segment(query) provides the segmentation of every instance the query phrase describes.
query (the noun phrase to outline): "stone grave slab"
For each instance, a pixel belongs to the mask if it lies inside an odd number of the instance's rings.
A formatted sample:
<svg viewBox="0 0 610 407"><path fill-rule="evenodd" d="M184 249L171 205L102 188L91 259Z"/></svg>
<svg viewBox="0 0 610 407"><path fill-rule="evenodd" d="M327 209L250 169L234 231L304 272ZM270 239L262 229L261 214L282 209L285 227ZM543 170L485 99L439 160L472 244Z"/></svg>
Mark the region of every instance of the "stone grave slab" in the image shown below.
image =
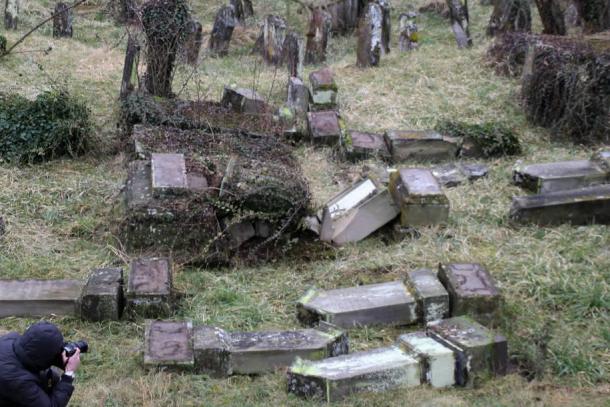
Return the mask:
<svg viewBox="0 0 610 407"><path fill-rule="evenodd" d="M427 323L427 329L428 335L454 351L456 359L456 384L461 385L473 384L476 377L485 377L491 375L502 375L506 374L508 362L508 352L506 339L502 336L496 334L470 318L463 316Z"/></svg>
<svg viewBox="0 0 610 407"><path fill-rule="evenodd" d="M311 140L314 144L321 144L333 146L338 145L342 137L342 131L339 116L335 111L319 111L315 112L307 112L308 127Z"/></svg>
<svg viewBox="0 0 610 407"><path fill-rule="evenodd" d="M172 277L170 261L166 258L140 258L132 262L128 282L126 308L131 317L139 316L149 318L156 318L167 317L171 313L172 303Z"/></svg>
<svg viewBox="0 0 610 407"><path fill-rule="evenodd" d="M399 210L386 188L380 188L370 180L366 179L349 188L330 200L323 210L320 234L320 240L328 241L338 245L362 240L372 233L398 216Z"/></svg>
<svg viewBox="0 0 610 407"><path fill-rule="evenodd" d="M400 207L401 213L401 225L415 227L429 225L444 224L448 222L449 208L449 202L446 196L430 170L419 168L409 168L390 173L390 178L389 189L396 203Z"/></svg>
<svg viewBox="0 0 610 407"><path fill-rule="evenodd" d="M90 275L82 294L81 307L81 318L92 321L115 320L120 320L122 313L124 304L123 291L123 270L120 268L99 268L93 270Z"/></svg>
<svg viewBox="0 0 610 407"><path fill-rule="evenodd" d="M195 366L198 372L204 373L216 378L225 377L233 374L231 359L231 341L230 334L223 329L211 326L197 326L194 330L194 342Z"/></svg>
<svg viewBox="0 0 610 407"><path fill-rule="evenodd" d="M542 226L568 223L574 225L601 224L610 224L610 184L595 186L528 196L513 197L509 215L510 219L516 223L534 223Z"/></svg>
<svg viewBox="0 0 610 407"><path fill-rule="evenodd" d="M254 115L266 113L269 109L268 105L262 97L255 90L244 88L238 88L234 89L225 85L221 105L239 113L250 114L254 114Z"/></svg>
<svg viewBox="0 0 610 407"><path fill-rule="evenodd" d="M86 282L75 280L0 280L0 318L12 316L23 317L40 317L54 315L61 315L80 316L80 299Z"/></svg>
<svg viewBox="0 0 610 407"><path fill-rule="evenodd" d="M390 282L329 290L310 289L297 303L297 315L300 321L309 325L315 324L319 321L325 321L344 328L349 328L359 326L382 325L391 325L395 326L412 324L418 322L417 307L416 301L400 280Z"/></svg>
<svg viewBox="0 0 610 407"><path fill-rule="evenodd" d="M454 160L457 156L460 146L459 140L447 136L443 136L433 131L392 130L385 133L385 138L391 154L392 158L395 162L402 162L412 160L428 160L433 161Z"/></svg>
<svg viewBox="0 0 610 407"><path fill-rule="evenodd" d="M188 190L188 184L186 174L186 166L183 154L165 154L153 153L151 156L151 163L152 189L154 196L177 195L184 193Z"/></svg>
<svg viewBox="0 0 610 407"><path fill-rule="evenodd" d="M389 160L390 158L390 154L383 135L369 132L365 132L350 130L345 145L346 157L351 160L357 160L377 157L382 159Z"/></svg>
<svg viewBox="0 0 610 407"><path fill-rule="evenodd" d="M311 72L309 76L309 79L312 91L312 103L310 106L310 110L331 110L336 109L337 101L337 92L338 88L334 79L334 74L330 68L325 68Z"/></svg>
<svg viewBox="0 0 610 407"><path fill-rule="evenodd" d="M132 161L128 164L128 177L126 185L126 205L129 210L139 210L147 207L150 203L152 198L151 171L151 167L150 160L138 160Z"/></svg>
<svg viewBox="0 0 610 407"><path fill-rule="evenodd" d="M396 388L404 388L416 386L421 384L421 370L419 362L414 358L396 346L392 346L325 359L319 361L297 360L288 371L288 391L301 397L319 399L329 402L339 400L344 397L357 392L381 392Z"/></svg>
<svg viewBox="0 0 610 407"><path fill-rule="evenodd" d="M445 286L449 293L452 316L469 315L481 323L488 324L496 315L500 306L501 298L500 292L497 288L493 279L483 265L475 263L453 263L439 266L438 276L440 280Z"/></svg>
<svg viewBox="0 0 610 407"><path fill-rule="evenodd" d="M145 330L144 366L149 367L169 367L192 368L194 364L193 335L193 329L192 324L189 320L184 322L170 321L147 320Z"/></svg>
<svg viewBox="0 0 610 407"><path fill-rule="evenodd" d="M417 300L418 306L418 312L424 323L435 320L446 318L449 314L449 294L438 278L437 273L429 269L419 269L408 273L408 282Z"/></svg>
<svg viewBox="0 0 610 407"><path fill-rule="evenodd" d="M399 336L397 342L399 346L412 355L420 362L422 373L422 382L427 383L436 388L449 387L455 385L455 356L452 350L439 342L427 336L425 332L413 332L415 333L404 334Z"/></svg>
<svg viewBox="0 0 610 407"><path fill-rule="evenodd" d="M525 165L526 166L517 165L513 171L513 179L514 183L536 193L545 193L573 189L607 183L610 182L609 173L601 168L595 162L587 160L570 161Z"/></svg>

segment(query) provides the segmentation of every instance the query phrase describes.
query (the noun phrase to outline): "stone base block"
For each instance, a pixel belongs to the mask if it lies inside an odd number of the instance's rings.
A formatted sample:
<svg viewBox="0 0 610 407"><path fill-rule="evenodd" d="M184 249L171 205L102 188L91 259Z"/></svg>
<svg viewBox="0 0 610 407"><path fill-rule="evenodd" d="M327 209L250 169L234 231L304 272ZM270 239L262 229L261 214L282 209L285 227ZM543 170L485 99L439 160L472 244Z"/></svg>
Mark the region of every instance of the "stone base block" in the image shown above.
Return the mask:
<svg viewBox="0 0 610 407"><path fill-rule="evenodd" d="M408 274L408 283L415 295L418 305L418 312L421 318L424 323L431 321L445 318L449 316L449 294L439 280L436 273L432 270L428 269L422 269L413 271Z"/></svg>
<svg viewBox="0 0 610 407"><path fill-rule="evenodd" d="M83 291L81 303L81 318L92 321L115 320L120 320L123 310L124 303L123 290L123 270L119 268L102 268L93 270Z"/></svg>
<svg viewBox="0 0 610 407"><path fill-rule="evenodd" d="M449 387L455 385L455 356L452 350L439 342L429 337L423 332L414 332L416 333L405 334L398 337L397 344L406 351L414 356L420 363L422 371L422 382L427 383L436 388Z"/></svg>
<svg viewBox="0 0 610 407"><path fill-rule="evenodd" d="M193 368L194 364L193 337L193 327L190 321L183 322L148 320L147 319L145 329L144 367L188 368Z"/></svg>

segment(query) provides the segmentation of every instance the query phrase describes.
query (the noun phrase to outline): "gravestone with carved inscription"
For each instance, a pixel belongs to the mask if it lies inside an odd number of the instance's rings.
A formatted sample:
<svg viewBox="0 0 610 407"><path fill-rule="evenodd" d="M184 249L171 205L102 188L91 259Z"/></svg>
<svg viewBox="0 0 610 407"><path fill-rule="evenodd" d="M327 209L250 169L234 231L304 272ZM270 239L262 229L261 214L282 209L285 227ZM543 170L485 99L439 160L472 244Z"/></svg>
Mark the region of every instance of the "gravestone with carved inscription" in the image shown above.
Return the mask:
<svg viewBox="0 0 610 407"><path fill-rule="evenodd" d="M169 316L171 312L173 304L172 291L172 277L171 264L167 258L140 258L132 262L128 281L128 285L126 295L126 311L130 317L161 318Z"/></svg>
<svg viewBox="0 0 610 407"><path fill-rule="evenodd" d="M171 321L147 320L145 328L144 361L144 366L149 367L179 368L181 369L194 367L195 361L193 346L193 327L190 321L183 322Z"/></svg>

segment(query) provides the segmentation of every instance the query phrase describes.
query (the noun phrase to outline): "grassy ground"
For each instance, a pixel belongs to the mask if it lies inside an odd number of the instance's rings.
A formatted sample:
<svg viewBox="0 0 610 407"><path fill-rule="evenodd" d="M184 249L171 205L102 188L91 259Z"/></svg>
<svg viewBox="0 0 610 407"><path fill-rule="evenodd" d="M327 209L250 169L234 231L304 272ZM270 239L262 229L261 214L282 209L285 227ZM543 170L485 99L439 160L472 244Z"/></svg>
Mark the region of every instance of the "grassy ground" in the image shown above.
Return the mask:
<svg viewBox="0 0 610 407"><path fill-rule="evenodd" d="M514 159L499 159L487 162L491 169L489 178L447 191L452 207L448 228L424 230L420 239L394 242L378 235L357 244L321 252L309 262L282 259L264 266L214 270L177 266L176 286L189 295L174 317L236 330L296 328L295 301L311 284L327 288L399 279L408 270L448 261L475 261L485 263L501 286L505 299L502 327L508 337L510 354L534 379L529 382L518 372L488 382L476 389L453 389L440 391L423 388L353 396L342 404L359 406L402 405L448 406L491 405L607 405L610 394L610 233L606 226L541 228L533 227L511 228L506 221L511 196L523 193L509 182ZM19 50L54 49L47 55L37 52L17 53L0 62L0 88L31 96L59 81L90 103L96 125L99 151L85 158L24 167L0 166L0 213L7 220L8 232L0 243L0 278L84 278L93 266L127 264L129 257L111 231L126 174L123 155L114 153L116 110L125 41L122 28L114 25L93 5L77 12L73 40L54 40L48 27L31 36ZM351 128L379 131L391 128L429 128L444 117L469 121L502 120L518 130L526 151L520 159L529 162L589 157L591 150L572 145L551 143L545 130L528 126L518 106L518 81L495 76L482 62L488 42L483 33L491 9L470 2L474 48L458 51L447 23L438 17L423 15L418 22L423 37L419 51L401 55L397 50L397 15L406 8L407 1L393 1L393 52L375 69L361 70L355 67L355 38L334 38L330 45L330 62L340 86L340 107ZM86 338L91 344L91 354L85 355L72 405L79 406L310 405L287 394L283 374L215 380L203 376L144 371L141 367L143 321L93 324L69 318L54 318L70 339ZM186 97L220 98L223 84L252 85L274 102L282 102L287 77L284 70L268 68L248 52L258 29L252 21L247 29L237 28L229 57L222 59L203 59L198 69L180 67L173 84ZM318 205L350 183L365 164L347 165L334 160L330 151L301 147L297 151ZM349 332L354 351L390 343L399 331L394 329L366 329ZM289 24L303 32L305 19L294 3L266 0L254 3L258 17L270 12L288 15ZM19 32L4 33L12 43L51 8L51 2L38 0L26 3L24 22ZM220 0L194 4L194 9L208 33ZM23 331L33 320L8 318L0 321L0 328Z"/></svg>

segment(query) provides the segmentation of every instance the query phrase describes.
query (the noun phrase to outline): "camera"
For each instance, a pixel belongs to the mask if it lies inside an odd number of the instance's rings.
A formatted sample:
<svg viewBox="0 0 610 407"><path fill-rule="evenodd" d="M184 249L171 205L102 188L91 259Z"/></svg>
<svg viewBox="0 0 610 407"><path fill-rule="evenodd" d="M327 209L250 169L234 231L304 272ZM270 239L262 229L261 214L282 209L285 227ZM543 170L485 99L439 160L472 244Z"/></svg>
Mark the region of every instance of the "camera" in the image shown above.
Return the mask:
<svg viewBox="0 0 610 407"><path fill-rule="evenodd" d="M66 357L70 357L74 355L77 349L80 349L81 354L82 353L87 353L88 351L88 344L86 341L82 340L81 341L71 342L64 343L63 350L64 352L65 350Z"/></svg>

